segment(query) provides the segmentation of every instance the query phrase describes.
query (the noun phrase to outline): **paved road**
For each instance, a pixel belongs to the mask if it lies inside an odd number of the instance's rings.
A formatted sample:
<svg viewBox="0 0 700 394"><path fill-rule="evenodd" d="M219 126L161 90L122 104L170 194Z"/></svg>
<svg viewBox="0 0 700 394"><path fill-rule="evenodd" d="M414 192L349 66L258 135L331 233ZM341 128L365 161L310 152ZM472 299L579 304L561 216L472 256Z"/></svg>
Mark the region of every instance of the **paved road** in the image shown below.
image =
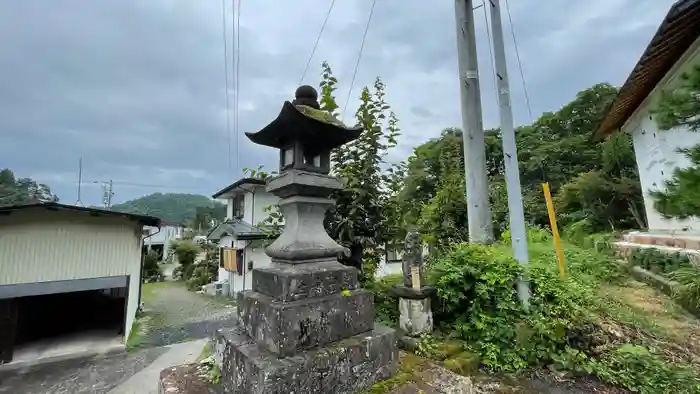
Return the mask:
<svg viewBox="0 0 700 394"><path fill-rule="evenodd" d="M229 301L187 291L184 285L177 281L145 285L143 299L147 309L146 318L151 324L143 324L147 329L142 335L136 350L123 353L99 356L32 367L17 371L0 372L0 394L144 394L157 393L158 373L164 368L193 361L200 353L206 339L217 329L231 325L235 310Z"/></svg>
<svg viewBox="0 0 700 394"><path fill-rule="evenodd" d="M195 361L200 354L206 341L201 340L164 347L152 348L126 353L98 356L80 360L67 361L24 369L20 371L0 372L0 394L157 394L158 375L162 369L172 366Z"/></svg>

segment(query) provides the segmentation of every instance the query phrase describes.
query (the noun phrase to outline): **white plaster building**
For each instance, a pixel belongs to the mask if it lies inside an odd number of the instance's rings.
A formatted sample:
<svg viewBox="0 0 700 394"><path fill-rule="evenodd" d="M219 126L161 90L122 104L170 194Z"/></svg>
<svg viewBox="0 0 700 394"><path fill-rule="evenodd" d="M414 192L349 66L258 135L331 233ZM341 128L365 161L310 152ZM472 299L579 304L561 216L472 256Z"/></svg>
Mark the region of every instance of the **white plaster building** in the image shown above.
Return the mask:
<svg viewBox="0 0 700 394"><path fill-rule="evenodd" d="M230 248L235 249L236 263L235 267L224 267L223 254L220 259L218 282L223 283L227 282L229 295L244 290L250 290L252 281L252 268L265 268L271 264L270 258L265 254L264 249L271 241L266 234L255 226L269 217L268 207L276 204L279 198L265 191L265 180L253 178L244 178L237 181L211 196L227 203L227 214L226 221L214 228L208 236L209 241L216 242L220 248ZM377 278L393 274L401 274L402 270L401 258L402 254L402 245L392 248L388 248L377 270Z"/></svg>
<svg viewBox="0 0 700 394"><path fill-rule="evenodd" d="M0 207L0 334L0 364L16 359L22 348L41 342L42 352L51 353L60 343L60 338L77 334L88 336L87 332L99 331L109 343L116 338L123 346L130 333L140 301L141 290L143 226L159 226L160 220L154 217L46 202Z"/></svg>
<svg viewBox="0 0 700 394"><path fill-rule="evenodd" d="M277 203L278 198L265 191L265 181L257 178L242 178L214 194L213 198L225 201L227 208L226 220L214 228L208 235L209 240L218 244L221 252L218 279L218 283L228 283L222 287L231 295L237 292L251 289L253 268L262 268L270 265L270 259L264 252L264 248L270 241L266 233L255 227L269 215L266 208ZM235 263L231 266L225 266L223 248L234 249Z"/></svg>
<svg viewBox="0 0 700 394"><path fill-rule="evenodd" d="M161 256L163 260L168 259L172 254L171 248L172 242L182 239L185 230L184 226L174 223L162 221L161 226L160 227L150 226L145 226L144 229L151 235L146 240L145 247L149 250L156 250Z"/></svg>
<svg viewBox="0 0 700 394"><path fill-rule="evenodd" d="M700 133L693 132L684 127L680 127L667 131L660 131L653 114L662 91L673 89L679 85L681 75L694 67L700 66L700 0L682 0L675 3L672 7L645 51L624 84L596 133L596 137L601 138L617 132L624 132L632 134L634 147L643 194L649 233L668 236L685 235L691 236L700 235L700 220L696 218L685 220L665 219L654 207L654 201L649 195L649 190L658 190L664 188L665 182L671 178L676 167L684 168L690 164L686 157L676 150L700 144Z"/></svg>

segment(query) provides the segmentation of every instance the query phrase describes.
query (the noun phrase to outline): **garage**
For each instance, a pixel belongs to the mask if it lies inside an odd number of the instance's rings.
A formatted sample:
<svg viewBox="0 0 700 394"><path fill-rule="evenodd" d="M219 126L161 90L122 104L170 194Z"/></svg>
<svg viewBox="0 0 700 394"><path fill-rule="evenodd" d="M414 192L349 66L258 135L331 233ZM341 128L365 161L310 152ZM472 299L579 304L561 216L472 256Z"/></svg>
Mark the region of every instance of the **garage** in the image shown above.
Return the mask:
<svg viewBox="0 0 700 394"><path fill-rule="evenodd" d="M5 207L0 207L0 364L38 361L44 359L67 357L73 354L91 354L123 349L131 330L140 301L140 291L144 226L160 226L159 218L48 202Z"/></svg>

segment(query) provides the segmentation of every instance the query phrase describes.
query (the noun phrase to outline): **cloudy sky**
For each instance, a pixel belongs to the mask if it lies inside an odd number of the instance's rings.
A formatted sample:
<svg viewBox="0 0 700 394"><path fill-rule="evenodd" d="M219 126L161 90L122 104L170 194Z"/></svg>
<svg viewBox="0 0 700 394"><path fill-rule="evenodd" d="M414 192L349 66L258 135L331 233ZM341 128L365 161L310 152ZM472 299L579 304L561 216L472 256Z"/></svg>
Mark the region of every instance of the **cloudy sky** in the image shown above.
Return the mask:
<svg viewBox="0 0 700 394"><path fill-rule="evenodd" d="M261 165L274 169L278 155L272 150L250 144L241 133L258 129L275 116L284 100L292 98L331 0L241 0L239 115L239 137L233 136L231 169L229 165L226 120L222 8L221 0L1 0L0 13L0 166L49 184L64 202L75 203L79 158L83 156L83 180L115 180L115 201L122 201L156 191L210 194L241 176L240 168ZM673 0L510 0L511 11L534 116L560 108L579 91L599 82L622 83L647 45ZM453 1L378 0L347 112L355 112L359 90L380 75L387 85L387 99L399 116L404 135L391 160L403 160L417 144L438 135L444 127L461 125L458 85ZM340 82L338 93L341 108L345 101L372 0L337 0L304 82L317 85L321 61L328 60ZM485 127L496 127L498 116L483 10L476 12ZM530 123L508 22L504 21L516 124ZM95 185L83 186L83 203L98 204L100 189ZM231 0L226 0L228 33L231 37Z"/></svg>

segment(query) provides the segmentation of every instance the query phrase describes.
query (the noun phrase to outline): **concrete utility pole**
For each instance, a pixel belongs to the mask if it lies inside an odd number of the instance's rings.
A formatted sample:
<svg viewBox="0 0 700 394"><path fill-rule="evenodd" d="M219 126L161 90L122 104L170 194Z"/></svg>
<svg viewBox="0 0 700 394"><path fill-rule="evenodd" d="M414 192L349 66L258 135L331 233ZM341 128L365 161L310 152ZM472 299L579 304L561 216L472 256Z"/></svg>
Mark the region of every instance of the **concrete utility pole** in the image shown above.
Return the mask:
<svg viewBox="0 0 700 394"><path fill-rule="evenodd" d="M466 187L469 235L470 242L481 243L492 243L494 239L491 211L489 201L489 195L485 153L485 146L480 93L473 7L473 2L469 0L455 0L456 27L462 114L462 123L464 147Z"/></svg>
<svg viewBox="0 0 700 394"><path fill-rule="evenodd" d="M79 162L79 174L78 178L77 195L77 200L75 205L79 206L83 206L83 204L81 198L82 175L82 157L80 157Z"/></svg>
<svg viewBox="0 0 700 394"><path fill-rule="evenodd" d="M515 134L508 79L507 66L499 0L490 0L487 4L491 5L491 13L492 36L496 71L500 119L500 127L503 147L509 212L509 220L512 239L513 253L516 260L522 265L528 265L528 252L524 214ZM517 285L518 296L524 305L528 305L530 295L528 282L521 278Z"/></svg>
<svg viewBox="0 0 700 394"><path fill-rule="evenodd" d="M114 197L113 188L113 181L111 180L108 182L104 182L102 187L103 189L103 204L104 208L108 209L111 208L111 202L113 195Z"/></svg>

